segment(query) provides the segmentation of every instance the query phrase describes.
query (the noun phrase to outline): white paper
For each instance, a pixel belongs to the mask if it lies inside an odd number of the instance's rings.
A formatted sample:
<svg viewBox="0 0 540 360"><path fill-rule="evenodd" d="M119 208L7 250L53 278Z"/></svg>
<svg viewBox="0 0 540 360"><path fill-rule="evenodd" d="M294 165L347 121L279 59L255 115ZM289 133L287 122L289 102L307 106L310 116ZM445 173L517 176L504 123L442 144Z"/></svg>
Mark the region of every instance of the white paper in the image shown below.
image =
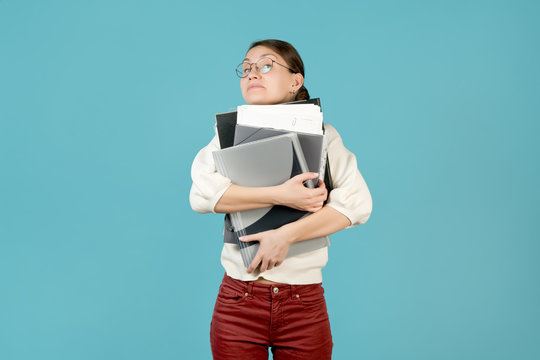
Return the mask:
<svg viewBox="0 0 540 360"><path fill-rule="evenodd" d="M238 106L237 111L237 124L258 127L271 128L292 131L316 134L323 134L322 125L323 121L323 117L319 107L313 104L291 104L289 105L246 105Z"/></svg>

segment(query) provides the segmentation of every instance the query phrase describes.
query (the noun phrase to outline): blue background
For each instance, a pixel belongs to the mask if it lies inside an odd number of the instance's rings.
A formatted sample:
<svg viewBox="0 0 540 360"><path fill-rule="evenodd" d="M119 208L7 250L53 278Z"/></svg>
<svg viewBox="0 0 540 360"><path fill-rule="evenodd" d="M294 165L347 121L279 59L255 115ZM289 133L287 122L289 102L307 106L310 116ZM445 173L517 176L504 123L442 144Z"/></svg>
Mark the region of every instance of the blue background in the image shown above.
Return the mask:
<svg viewBox="0 0 540 360"><path fill-rule="evenodd" d="M306 63L306 85L312 96L321 97L325 119L339 130L347 147L357 155L358 165L372 192L375 208L368 224L334 234L324 281L334 337L334 359L426 360L467 359L540 359L539 163L540 77L540 3L533 1L295 1L247 2L0 0L0 359L210 359L209 322L223 270L220 263L222 215L197 215L188 204L191 159L213 136L214 115L243 103L234 69L253 40L278 37L295 45Z"/></svg>

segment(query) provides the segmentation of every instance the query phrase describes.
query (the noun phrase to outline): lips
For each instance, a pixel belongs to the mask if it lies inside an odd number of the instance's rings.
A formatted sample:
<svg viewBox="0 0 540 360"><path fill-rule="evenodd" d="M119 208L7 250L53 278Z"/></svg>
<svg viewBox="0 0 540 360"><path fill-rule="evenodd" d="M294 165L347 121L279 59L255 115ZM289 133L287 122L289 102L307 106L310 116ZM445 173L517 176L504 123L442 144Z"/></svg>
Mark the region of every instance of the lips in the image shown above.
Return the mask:
<svg viewBox="0 0 540 360"><path fill-rule="evenodd" d="M263 86L259 84L252 84L248 86L247 90L249 90L257 88L263 88Z"/></svg>

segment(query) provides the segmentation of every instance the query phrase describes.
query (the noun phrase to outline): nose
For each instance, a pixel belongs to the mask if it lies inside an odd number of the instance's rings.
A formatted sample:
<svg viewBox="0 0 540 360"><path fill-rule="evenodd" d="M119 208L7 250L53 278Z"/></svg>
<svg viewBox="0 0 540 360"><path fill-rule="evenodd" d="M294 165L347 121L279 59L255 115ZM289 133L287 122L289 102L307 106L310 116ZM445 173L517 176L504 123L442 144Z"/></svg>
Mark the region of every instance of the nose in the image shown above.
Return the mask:
<svg viewBox="0 0 540 360"><path fill-rule="evenodd" d="M252 64L251 67L250 71L248 75L248 79L253 79L253 78L257 79L260 78L260 74L256 65L257 64Z"/></svg>

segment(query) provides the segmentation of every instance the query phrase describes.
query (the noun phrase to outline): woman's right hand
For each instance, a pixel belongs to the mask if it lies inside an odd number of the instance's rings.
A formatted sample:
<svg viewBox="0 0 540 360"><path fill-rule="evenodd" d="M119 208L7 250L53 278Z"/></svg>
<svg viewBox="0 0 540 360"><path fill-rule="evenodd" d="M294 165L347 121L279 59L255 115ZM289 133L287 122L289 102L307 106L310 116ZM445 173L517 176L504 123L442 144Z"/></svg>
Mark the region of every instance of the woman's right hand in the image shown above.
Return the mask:
<svg viewBox="0 0 540 360"><path fill-rule="evenodd" d="M317 173L308 172L293 177L277 187L278 189L278 196L277 200L278 204L300 210L311 212L315 212L321 209L325 200L327 199L327 190L323 181L319 179L317 188L311 188L305 187L303 183L307 180L313 179L318 177Z"/></svg>

